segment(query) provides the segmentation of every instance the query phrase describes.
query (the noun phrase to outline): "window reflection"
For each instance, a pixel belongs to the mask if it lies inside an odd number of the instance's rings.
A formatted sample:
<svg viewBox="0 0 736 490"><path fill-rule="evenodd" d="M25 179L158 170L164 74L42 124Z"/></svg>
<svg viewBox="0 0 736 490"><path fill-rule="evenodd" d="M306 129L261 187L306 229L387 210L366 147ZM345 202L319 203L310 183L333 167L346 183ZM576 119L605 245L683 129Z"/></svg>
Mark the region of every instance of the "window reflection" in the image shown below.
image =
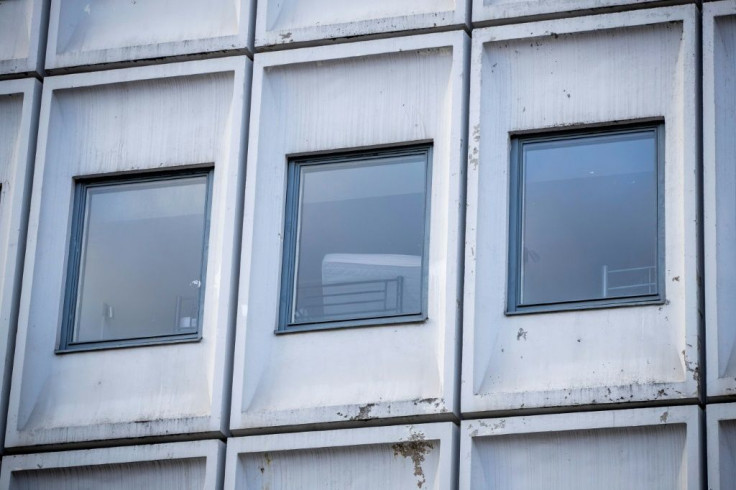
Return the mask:
<svg viewBox="0 0 736 490"><path fill-rule="evenodd" d="M521 197L520 305L530 305L639 296L657 294L657 252L658 214L657 139L655 129L522 142Z"/></svg>
<svg viewBox="0 0 736 490"><path fill-rule="evenodd" d="M90 183L82 186L78 192L83 192L83 224L73 328L68 340L70 344L156 337L198 333L203 279L208 178L207 174L158 180Z"/></svg>
<svg viewBox="0 0 736 490"><path fill-rule="evenodd" d="M322 161L293 164L298 182L297 195L295 230L293 297L288 320L291 325L311 324L324 322L422 314L423 304L424 262L426 229L427 150L403 154Z"/></svg>

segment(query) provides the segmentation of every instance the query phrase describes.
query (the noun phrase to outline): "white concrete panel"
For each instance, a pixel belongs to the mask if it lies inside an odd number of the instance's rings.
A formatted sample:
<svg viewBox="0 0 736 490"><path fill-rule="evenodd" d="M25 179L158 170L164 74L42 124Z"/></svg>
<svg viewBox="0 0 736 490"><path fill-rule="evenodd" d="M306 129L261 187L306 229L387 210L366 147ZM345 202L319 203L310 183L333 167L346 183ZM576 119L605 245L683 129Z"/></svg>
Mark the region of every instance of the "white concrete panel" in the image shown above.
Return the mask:
<svg viewBox="0 0 736 490"><path fill-rule="evenodd" d="M706 413L707 453L708 469L708 490L736 490L736 403L728 404L712 404L707 406Z"/></svg>
<svg viewBox="0 0 736 490"><path fill-rule="evenodd" d="M460 490L491 488L495 490L574 489L629 490L700 490L701 484L699 421L701 415L698 406L672 407L507 418L463 421L461 428L460 471Z"/></svg>
<svg viewBox="0 0 736 490"><path fill-rule="evenodd" d="M144 1L110 0L91 2L87 0L53 0L51 4L46 69L53 69L132 61L170 56L189 55L227 50L251 50L255 0L211 0L206 2L193 0L148 0Z"/></svg>
<svg viewBox="0 0 736 490"><path fill-rule="evenodd" d="M647 4L663 3L659 0L557 0L553 1L545 0L472 0L473 4L472 18L473 24L488 25L486 24L508 22L509 20L522 18L532 20L536 18L568 16L589 14L601 9L620 9L641 7ZM691 0L675 0L670 3L687 3Z"/></svg>
<svg viewBox="0 0 736 490"><path fill-rule="evenodd" d="M471 138L468 161L468 206L466 234L462 399L464 413L557 406L605 404L661 399L696 399L700 380L698 327L701 321L700 274L698 270L698 187L697 10L693 5L475 30L473 40L470 111ZM515 133L613 125L625 121L665 121L664 186L665 304L505 316L509 233L509 160L511 137Z"/></svg>
<svg viewBox="0 0 736 490"><path fill-rule="evenodd" d="M231 58L46 78L44 89L24 277L8 429L8 445L17 446L190 433L219 433L225 430L231 361L232 323L244 171L244 148L251 62L245 57ZM136 347L55 355L61 322L75 176L128 173L165 168L171 168L214 167L201 342Z"/></svg>
<svg viewBox="0 0 736 490"><path fill-rule="evenodd" d="M224 489L255 490L309 490L316 489L331 490L418 489L451 490L456 489L456 472L455 453L457 446L457 428L452 422L442 423L353 429L245 437L228 439Z"/></svg>
<svg viewBox="0 0 736 490"><path fill-rule="evenodd" d="M462 31L255 55L251 143L249 147L237 323L231 427L234 431L260 427L360 420L458 412L454 394L457 365L461 231L463 214L464 142L464 85L466 78L467 37ZM424 322L275 335L278 320L287 161L288 155L403 144L429 141L433 144L428 283L428 320Z"/></svg>
<svg viewBox="0 0 736 490"><path fill-rule="evenodd" d="M16 75L26 73L32 73L43 74L43 64L46 39L46 29L48 18L49 0L7 0L0 3L0 75Z"/></svg>
<svg viewBox="0 0 736 490"><path fill-rule="evenodd" d="M0 488L12 490L51 489L80 490L93 489L116 490L147 489L207 490L219 488L223 479L222 468L225 452L225 443L212 440L154 445L118 447L100 449L32 454L4 457L0 477Z"/></svg>
<svg viewBox="0 0 736 490"><path fill-rule="evenodd" d="M36 140L41 90L41 84L34 79L25 79L0 82L0 407L5 407L8 399L20 293L27 224ZM4 435L6 413L1 413L0 418L0 433Z"/></svg>
<svg viewBox="0 0 736 490"><path fill-rule="evenodd" d="M736 168L733 157L736 152L736 93L733 88L736 77L736 1L706 3L703 8L703 109L705 261L706 283L707 390L710 397L736 394L736 304L733 300L736 289L736 258L732 252L736 244Z"/></svg>
<svg viewBox="0 0 736 490"><path fill-rule="evenodd" d="M399 2L392 0L374 0L369 2L357 0L258 0L255 40L256 48L319 41L333 41L340 38L424 29L444 28L469 25L470 9L470 0L403 0Z"/></svg>

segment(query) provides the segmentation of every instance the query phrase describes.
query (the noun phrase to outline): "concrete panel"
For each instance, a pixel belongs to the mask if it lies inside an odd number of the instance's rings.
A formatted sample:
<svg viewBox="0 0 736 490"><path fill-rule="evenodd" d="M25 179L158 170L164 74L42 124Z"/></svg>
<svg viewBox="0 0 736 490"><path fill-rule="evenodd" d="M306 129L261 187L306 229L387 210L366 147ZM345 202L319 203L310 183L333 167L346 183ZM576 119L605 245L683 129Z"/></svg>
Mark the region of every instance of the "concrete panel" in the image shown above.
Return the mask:
<svg viewBox="0 0 736 490"><path fill-rule="evenodd" d="M76 490L90 489L123 490L152 488L161 489L201 490L218 488L222 483L222 465L224 461L225 444L219 441L197 441L191 442L143 446L133 446L50 453L32 454L4 457L0 477L0 487L11 490L27 490L45 488Z"/></svg>
<svg viewBox="0 0 736 490"><path fill-rule="evenodd" d="M20 446L193 433L220 434L226 430L231 364L232 320L240 234L239 225L244 176L244 146L251 63L246 57L231 58L46 78L44 89L25 269L8 425L8 446ZM55 355L61 325L75 176L137 174L150 169L214 168L201 341Z"/></svg>
<svg viewBox="0 0 736 490"><path fill-rule="evenodd" d="M736 3L728 1L705 4L703 14L703 84L704 206L706 294L707 388L709 398L736 394L736 304L733 300L736 289L736 259L732 252L736 244L736 168L733 157L736 152L736 93L733 88L736 77Z"/></svg>
<svg viewBox="0 0 736 490"><path fill-rule="evenodd" d="M698 39L697 10L693 5L475 30L473 41L470 111L471 138L468 161L468 203L465 267L462 404L465 413L669 399L696 399L699 395L699 327L701 320L698 207ZM665 304L506 316L509 230L509 158L512 134L576 128L610 127L623 122L663 121L665 129L664 182Z"/></svg>
<svg viewBox="0 0 736 490"><path fill-rule="evenodd" d="M46 29L48 21L49 0L8 0L0 3L0 77L7 76L16 76L34 73L43 75L43 64L46 41Z"/></svg>
<svg viewBox="0 0 736 490"><path fill-rule="evenodd" d="M246 437L229 439L226 463L225 489L256 490L267 488L271 490L287 490L308 489L340 490L348 488L356 490L391 489L456 489L456 472L455 453L457 446L457 427L450 422L444 423L354 429Z"/></svg>
<svg viewBox="0 0 736 490"><path fill-rule="evenodd" d="M211 0L206 2L173 0L153 0L141 1L111 0L100 2L91 2L84 0L53 0L51 5L46 66L49 70L89 65L128 62L172 56L192 55L226 50L237 52L250 51L252 46L252 27L254 16L255 0Z"/></svg>
<svg viewBox="0 0 736 490"><path fill-rule="evenodd" d="M0 82L0 340L0 407L6 407L9 392L21 283L32 178L41 90L41 84L34 79L25 79ZM6 413L0 413L0 433L4 434Z"/></svg>
<svg viewBox="0 0 736 490"><path fill-rule="evenodd" d="M467 37L462 31L255 55L252 131L249 147L237 323L231 426L233 432L262 427L337 422L356 424L369 419L438 414L447 418L458 410L455 398L459 312L460 248L463 215L464 141L464 97ZM278 321L287 165L287 155L409 144L430 141L433 146L428 285L428 320L423 322L275 335Z"/></svg>
<svg viewBox="0 0 736 490"><path fill-rule="evenodd" d="M708 490L736 490L736 403L729 404L712 404L707 406L706 415L707 451L708 471Z"/></svg>
<svg viewBox="0 0 736 490"><path fill-rule="evenodd" d="M640 8L649 4L662 4L663 0L557 0L553 1L545 0L473 0L472 20L474 25L481 25L498 24L520 19L531 20L554 17L566 17L589 14L603 10ZM692 0L673 0L667 4L682 3L697 3Z"/></svg>
<svg viewBox="0 0 736 490"><path fill-rule="evenodd" d="M374 0L369 2L353 0L258 0L255 41L256 48L285 46L294 43L298 44L308 42L328 42L363 35L370 35L422 29L444 29L469 25L470 9L470 0L405 0L398 2L391 0Z"/></svg>
<svg viewBox="0 0 736 490"><path fill-rule="evenodd" d="M591 488L606 490L701 490L701 482L699 422L702 414L697 406L551 415L463 421L461 429L460 490L491 488L495 490L512 490Z"/></svg>

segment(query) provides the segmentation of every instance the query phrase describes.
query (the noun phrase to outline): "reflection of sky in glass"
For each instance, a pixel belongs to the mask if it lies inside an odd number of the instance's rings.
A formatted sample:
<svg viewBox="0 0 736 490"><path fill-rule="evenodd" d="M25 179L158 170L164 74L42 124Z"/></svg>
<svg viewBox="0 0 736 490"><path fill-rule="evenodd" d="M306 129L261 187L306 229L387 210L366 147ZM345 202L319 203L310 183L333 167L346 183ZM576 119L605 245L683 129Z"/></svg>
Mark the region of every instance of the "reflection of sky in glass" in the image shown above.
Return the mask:
<svg viewBox="0 0 736 490"><path fill-rule="evenodd" d="M197 328L205 227L205 207L208 179L204 176L88 187L87 193L73 342L86 342L144 337L196 332Z"/></svg>
<svg viewBox="0 0 736 490"><path fill-rule="evenodd" d="M425 222L426 154L389 157L375 160L328 163L301 166L297 261L293 308L290 321L294 324L421 313L422 256L424 251Z"/></svg>
<svg viewBox="0 0 736 490"><path fill-rule="evenodd" d="M307 166L302 168L302 201L305 203L346 200L416 193L423 193L425 184L423 176L426 160L423 155L410 155L407 156L383 159L379 162L354 162Z"/></svg>
<svg viewBox="0 0 736 490"><path fill-rule="evenodd" d="M123 192L120 185L94 187L88 190L88 211L93 205L96 211L91 218L96 221L113 220L117 221L194 214L201 213L205 202L206 195L201 192L193 192L191 179L178 179L167 182L165 188L160 181L127 184Z"/></svg>
<svg viewBox="0 0 736 490"><path fill-rule="evenodd" d="M653 129L633 133L589 136L561 140L525 143L523 147L523 169L521 277L521 304L534 304L656 294L657 212L656 136Z"/></svg>

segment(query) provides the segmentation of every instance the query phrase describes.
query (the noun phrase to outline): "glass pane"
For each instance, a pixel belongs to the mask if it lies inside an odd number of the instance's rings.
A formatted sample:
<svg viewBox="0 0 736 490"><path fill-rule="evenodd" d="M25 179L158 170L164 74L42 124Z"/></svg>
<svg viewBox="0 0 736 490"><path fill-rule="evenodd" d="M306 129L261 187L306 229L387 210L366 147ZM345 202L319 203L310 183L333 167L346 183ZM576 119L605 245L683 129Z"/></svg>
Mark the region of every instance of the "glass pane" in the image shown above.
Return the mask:
<svg viewBox="0 0 736 490"><path fill-rule="evenodd" d="M657 294L657 174L656 131L643 130L638 132L578 137L561 140L523 143L523 160L521 278L521 304L527 305Z"/></svg>
<svg viewBox="0 0 736 490"><path fill-rule="evenodd" d="M83 236L75 320L72 342L93 342L192 333L198 332L199 308L202 280L207 184L206 175L144 182L87 186Z"/></svg>
<svg viewBox="0 0 736 490"><path fill-rule="evenodd" d="M299 166L300 177L296 276L290 323L294 324L414 314L422 313L423 255L424 251L427 155L420 154L388 157L377 160L352 161Z"/></svg>

